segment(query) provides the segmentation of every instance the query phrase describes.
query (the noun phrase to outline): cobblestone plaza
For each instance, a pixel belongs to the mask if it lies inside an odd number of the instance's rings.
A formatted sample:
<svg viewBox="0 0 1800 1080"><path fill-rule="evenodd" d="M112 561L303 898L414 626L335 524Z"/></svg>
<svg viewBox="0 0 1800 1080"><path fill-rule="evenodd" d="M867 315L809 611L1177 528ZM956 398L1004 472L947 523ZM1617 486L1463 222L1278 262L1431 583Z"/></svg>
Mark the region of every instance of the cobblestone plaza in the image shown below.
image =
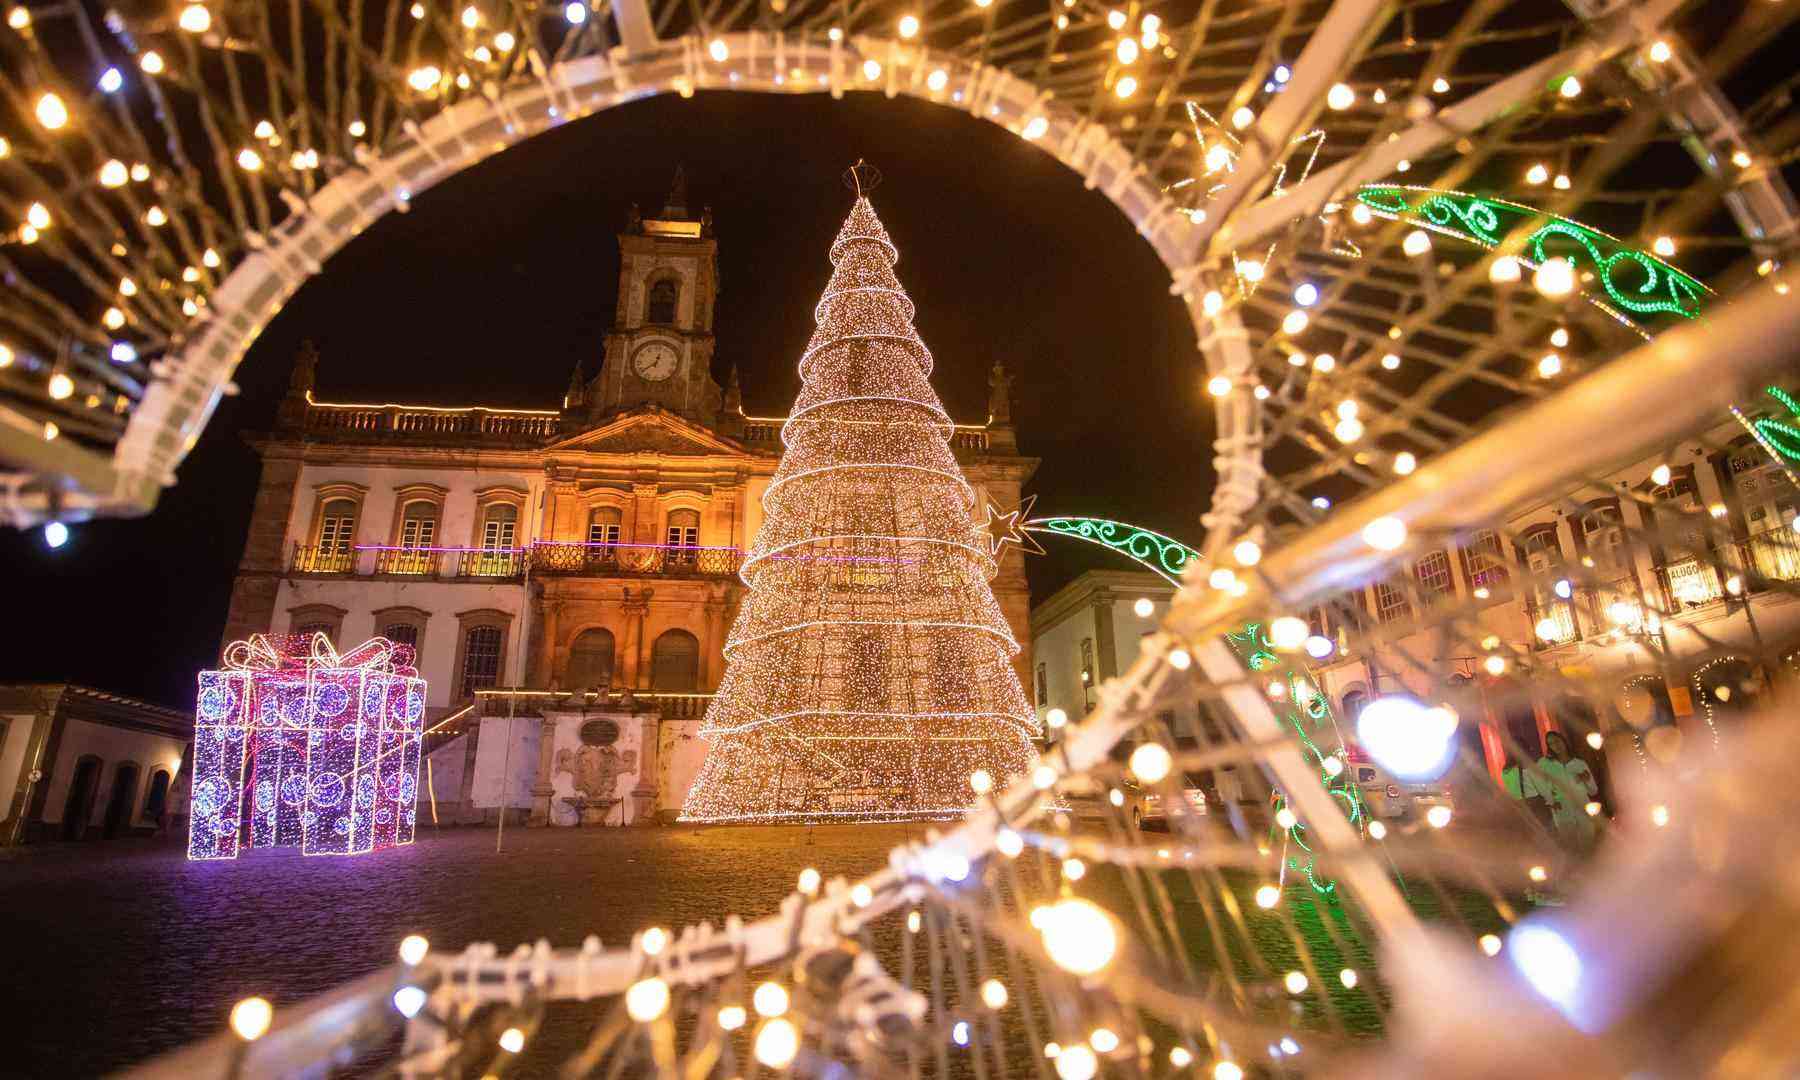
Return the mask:
<svg viewBox="0 0 1800 1080"><path fill-rule="evenodd" d="M751 917L774 910L804 865L854 878L879 866L887 849L926 828L864 825L835 827L626 830L508 829L498 856L492 830L422 831L418 843L361 859L306 859L291 849L249 853L234 862L188 862L177 840L109 842L103 858L92 844L13 849L0 883L0 903L15 930L14 971L33 975L11 981L9 1009L21 1039L9 1072L21 1076L99 1075L220 1030L234 1001L251 994L265 995L278 1010L392 962L398 941L408 933L424 933L436 949L456 950L473 941L492 941L504 951L543 938L558 946L576 946L590 932L612 947L653 924L675 928L736 913Z"/></svg>

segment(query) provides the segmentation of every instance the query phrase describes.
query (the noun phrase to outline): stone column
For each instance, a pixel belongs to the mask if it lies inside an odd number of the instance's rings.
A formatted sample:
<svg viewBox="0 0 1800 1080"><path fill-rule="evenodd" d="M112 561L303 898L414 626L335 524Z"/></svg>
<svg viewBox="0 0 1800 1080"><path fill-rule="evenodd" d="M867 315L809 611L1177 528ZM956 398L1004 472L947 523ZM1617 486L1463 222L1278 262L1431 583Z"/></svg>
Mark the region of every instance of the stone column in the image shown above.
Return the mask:
<svg viewBox="0 0 1800 1080"><path fill-rule="evenodd" d="M643 626L652 589L644 588L639 595L634 596L630 588L626 586L620 607L626 616L623 640L619 642L618 669L615 673L615 682L622 687L635 689L640 687L640 678Z"/></svg>
<svg viewBox="0 0 1800 1080"><path fill-rule="evenodd" d="M527 685L536 688L559 688L555 665L559 628L560 615L566 606L566 601L560 597L544 596L540 601L539 631L541 638L532 676L528 678Z"/></svg>
<svg viewBox="0 0 1800 1080"><path fill-rule="evenodd" d="M552 773L555 749L554 745L558 719L547 711L540 721L540 740L537 771L532 791L532 805L527 824L531 827L543 827L551 824L551 803L554 796Z"/></svg>
<svg viewBox="0 0 1800 1080"><path fill-rule="evenodd" d="M702 645L704 665L702 676L704 688L709 690L716 689L722 677L724 663L722 651L725 640L725 615L727 600L722 587L713 587L704 603L704 623L705 635Z"/></svg>

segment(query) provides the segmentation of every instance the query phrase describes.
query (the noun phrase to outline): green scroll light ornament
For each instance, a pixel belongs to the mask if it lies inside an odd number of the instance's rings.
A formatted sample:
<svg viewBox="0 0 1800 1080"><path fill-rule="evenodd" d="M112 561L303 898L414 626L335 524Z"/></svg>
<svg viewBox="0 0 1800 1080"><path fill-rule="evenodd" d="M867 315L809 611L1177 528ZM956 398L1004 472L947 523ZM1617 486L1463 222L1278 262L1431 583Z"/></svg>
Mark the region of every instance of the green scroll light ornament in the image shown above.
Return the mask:
<svg viewBox="0 0 1800 1080"><path fill-rule="evenodd" d="M1522 225L1537 225L1525 240L1526 261L1535 266L1554 256L1568 259L1578 272L1589 270L1611 303L1588 294L1589 300L1635 329L1634 320L1665 314L1693 320L1711 291L1702 283L1664 261L1587 225L1515 202L1461 192L1403 185L1371 184L1358 189L1356 199L1376 214L1470 242L1491 250Z"/></svg>
<svg viewBox="0 0 1800 1080"><path fill-rule="evenodd" d="M1030 501L1010 512L1000 514L990 507L988 529L995 542L995 554L1009 541L1040 553L1044 550L1024 534L1035 532L1071 537L1115 551L1150 569L1179 588L1181 571L1201 557L1196 550L1158 532L1118 521L1085 517L1027 518ZM1335 730L1329 702L1302 668L1289 668L1285 670L1282 721L1294 731L1305 754L1319 770L1321 786L1343 805L1347 817L1360 833L1365 829L1369 813L1348 770L1339 757L1336 774L1325 763L1337 754L1324 751L1313 737L1328 726ZM1302 874L1318 896L1335 903L1337 882L1319 875L1305 825L1297 821L1285 831L1284 868ZM1248 624L1242 631L1226 634L1228 642L1251 673L1257 673L1283 666L1258 624ZM1286 795L1277 792L1272 813L1277 814L1287 806ZM1278 836L1283 832L1278 822L1272 826Z"/></svg>

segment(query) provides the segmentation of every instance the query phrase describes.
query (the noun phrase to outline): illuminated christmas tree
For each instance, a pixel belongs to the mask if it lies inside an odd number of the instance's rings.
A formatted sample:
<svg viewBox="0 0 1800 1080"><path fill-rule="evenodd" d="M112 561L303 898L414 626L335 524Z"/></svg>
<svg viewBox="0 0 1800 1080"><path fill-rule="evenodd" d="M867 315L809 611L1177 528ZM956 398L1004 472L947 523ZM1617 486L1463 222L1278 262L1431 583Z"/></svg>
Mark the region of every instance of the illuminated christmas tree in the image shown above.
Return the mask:
<svg viewBox="0 0 1800 1080"><path fill-rule="evenodd" d="M763 501L766 515L742 571L748 592L725 647L728 666L701 731L711 749L684 808L683 821L882 820L960 815L971 802L970 776L984 769L1000 783L1029 766L1037 725L1009 659L1019 650L988 583L997 571L985 531L972 519L976 496L949 449L953 425L927 379L933 360L913 327L914 308L894 273L898 254L866 197L870 175L861 165L851 173L858 197L829 254L835 271L815 311L817 328L799 363L803 387L783 431L784 457Z"/></svg>

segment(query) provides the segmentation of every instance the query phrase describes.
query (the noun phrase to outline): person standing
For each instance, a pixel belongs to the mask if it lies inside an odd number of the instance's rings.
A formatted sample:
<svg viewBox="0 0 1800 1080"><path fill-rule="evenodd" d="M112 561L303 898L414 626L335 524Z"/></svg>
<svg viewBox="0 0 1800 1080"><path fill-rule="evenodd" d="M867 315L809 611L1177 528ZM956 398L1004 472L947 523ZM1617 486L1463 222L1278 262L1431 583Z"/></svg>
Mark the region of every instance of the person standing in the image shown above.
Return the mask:
<svg viewBox="0 0 1800 1080"><path fill-rule="evenodd" d="M1533 792L1550 806L1552 822L1559 844L1572 851L1585 852L1593 846L1597 828L1587 810L1587 804L1598 792L1598 786L1587 763L1571 753L1566 736L1558 731L1550 731L1545 738L1546 754L1536 762L1537 775L1526 778Z"/></svg>

